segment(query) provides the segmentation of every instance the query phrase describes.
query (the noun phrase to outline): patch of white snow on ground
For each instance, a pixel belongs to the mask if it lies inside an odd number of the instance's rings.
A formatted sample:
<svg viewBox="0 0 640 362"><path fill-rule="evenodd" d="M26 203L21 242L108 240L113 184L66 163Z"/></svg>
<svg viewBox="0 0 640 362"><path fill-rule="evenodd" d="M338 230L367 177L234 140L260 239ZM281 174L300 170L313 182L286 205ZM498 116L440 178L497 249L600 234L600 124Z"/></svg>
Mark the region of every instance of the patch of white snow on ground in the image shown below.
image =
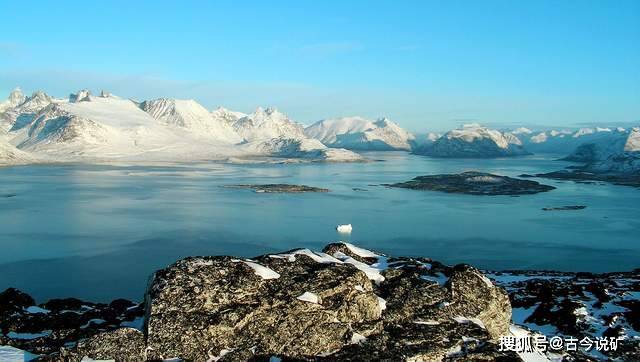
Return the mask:
<svg viewBox="0 0 640 362"><path fill-rule="evenodd" d="M90 323L101 324L107 322L103 319L93 318L95 319L91 319L85 324L80 327L81 329L89 327L92 324Z"/></svg>
<svg viewBox="0 0 640 362"><path fill-rule="evenodd" d="M448 280L449 279L447 276L440 272L439 272L435 275L424 275L420 276L421 279L435 282L439 285L441 286L445 284Z"/></svg>
<svg viewBox="0 0 640 362"><path fill-rule="evenodd" d="M440 322L433 320L429 320L423 321L417 320L412 322L415 324L426 325L439 325L440 323Z"/></svg>
<svg viewBox="0 0 640 362"><path fill-rule="evenodd" d="M266 280L272 279L276 279L280 277L280 275L276 272L269 268L261 265L254 262L248 261L243 261L243 263L247 265L253 269L255 274Z"/></svg>
<svg viewBox="0 0 640 362"><path fill-rule="evenodd" d="M356 332L353 332L351 339L351 344L356 344L360 343L365 340L366 340L366 337Z"/></svg>
<svg viewBox="0 0 640 362"><path fill-rule="evenodd" d="M381 271L385 269L380 269L376 268L377 264L369 265L365 263L359 261L345 254L340 252L334 253L334 257L346 264L350 264L354 266L365 273L369 279L375 281L376 283L380 283L386 279L382 276ZM384 264L386 265L386 261Z"/></svg>
<svg viewBox="0 0 640 362"><path fill-rule="evenodd" d="M549 360L544 353L538 350L534 350L533 352L517 352L518 356L525 362L549 362ZM524 329L514 325L511 325L509 329L510 329L511 334L517 338L529 338L531 333Z"/></svg>
<svg viewBox="0 0 640 362"><path fill-rule="evenodd" d="M306 302L317 304L319 304L319 297L315 294L310 292L306 292L296 298L297 299Z"/></svg>
<svg viewBox="0 0 640 362"><path fill-rule="evenodd" d="M234 351L234 349L232 348L230 349L222 349L219 354L218 356L214 356L209 358L207 362L214 362L219 360L223 357L229 353Z"/></svg>
<svg viewBox="0 0 640 362"><path fill-rule="evenodd" d="M46 314L50 313L50 311L46 309L36 306L31 306L27 308L24 310L28 313L32 314L41 313Z"/></svg>
<svg viewBox="0 0 640 362"><path fill-rule="evenodd" d="M19 362L30 361L34 359L39 356L29 352L10 346L0 346L0 361L7 362Z"/></svg>
<svg viewBox="0 0 640 362"><path fill-rule="evenodd" d="M486 329L486 328L484 324L480 319L476 318L464 317L462 316L458 316L453 318L456 322L461 323L473 323L484 329Z"/></svg>
<svg viewBox="0 0 640 362"><path fill-rule="evenodd" d="M7 337L13 339L30 340L38 338L43 337L49 336L51 334L51 330L46 330L39 333L22 333L14 332L12 331L6 334Z"/></svg>
<svg viewBox="0 0 640 362"><path fill-rule="evenodd" d="M349 243L341 241L341 243L345 245L351 252L361 257L366 258L377 258L381 256L369 250L361 248Z"/></svg>
<svg viewBox="0 0 640 362"><path fill-rule="evenodd" d="M141 331L143 331L144 321L144 317L138 317L131 321L123 321L120 325L123 327L127 327L137 329Z"/></svg>
<svg viewBox="0 0 640 362"><path fill-rule="evenodd" d="M286 259L291 262L296 261L295 257L298 255L304 255L309 257L313 260L319 263L336 263L340 265L341 261L325 253L319 252L315 252L308 249L301 249L288 253L270 255L270 257L275 258L279 258Z"/></svg>
<svg viewBox="0 0 640 362"><path fill-rule="evenodd" d="M377 297L378 301L378 305L381 311L385 310L386 308L386 300L378 296Z"/></svg>

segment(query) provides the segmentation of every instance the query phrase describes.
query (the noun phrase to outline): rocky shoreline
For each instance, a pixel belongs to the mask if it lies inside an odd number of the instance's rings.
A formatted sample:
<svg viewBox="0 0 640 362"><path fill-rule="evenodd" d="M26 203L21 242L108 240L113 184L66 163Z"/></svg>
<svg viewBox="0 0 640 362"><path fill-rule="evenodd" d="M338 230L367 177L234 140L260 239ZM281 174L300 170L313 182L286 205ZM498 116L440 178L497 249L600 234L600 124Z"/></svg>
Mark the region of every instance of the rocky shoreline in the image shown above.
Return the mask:
<svg viewBox="0 0 640 362"><path fill-rule="evenodd" d="M631 361L640 354L640 271L601 274L519 271L497 272L482 271L464 264L449 266L427 258L389 257L346 243L332 243L319 252L303 249L245 259L223 256L185 258L155 273L150 281L142 304L119 299L107 304L90 303L71 298L52 300L38 305L30 296L12 288L0 293L0 344L30 352L38 361L80 361L84 358L124 361L160 360L174 358L193 361L293 360L297 361L382 360L532 361L536 358L560 357L593 360L612 358ZM520 353L500 350L499 337L517 334L533 335L538 332L549 336L558 335L580 337L616 336L622 338L617 350L603 353L593 351Z"/></svg>

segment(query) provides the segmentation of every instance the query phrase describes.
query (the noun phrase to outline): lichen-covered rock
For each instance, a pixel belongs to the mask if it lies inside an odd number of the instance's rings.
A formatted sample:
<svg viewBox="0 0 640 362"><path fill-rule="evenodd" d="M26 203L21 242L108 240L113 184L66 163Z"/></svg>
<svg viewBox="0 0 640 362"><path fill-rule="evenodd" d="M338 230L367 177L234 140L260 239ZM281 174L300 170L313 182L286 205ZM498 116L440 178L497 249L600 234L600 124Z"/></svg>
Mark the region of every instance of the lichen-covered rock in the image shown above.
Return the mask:
<svg viewBox="0 0 640 362"><path fill-rule="evenodd" d="M35 304L35 302L32 297L25 293L21 291L14 288L9 288L4 291L0 293L0 316L8 315L16 312Z"/></svg>
<svg viewBox="0 0 640 362"><path fill-rule="evenodd" d="M177 357L195 360L205 360L211 358L238 359L249 354L254 358L269 356L284 356L288 358L315 359L331 356L341 359L358 355L365 359L404 357L408 360L429 360L474 351L492 340L509 333L510 305L506 292L494 286L479 270L466 266L450 268L428 259L391 259L345 243L333 243L324 248L324 253L314 253L306 249L242 260L225 257L207 257L187 258L155 274L149 287L146 300L147 344L155 359Z"/></svg>
<svg viewBox="0 0 640 362"><path fill-rule="evenodd" d="M93 360L114 360L117 362L129 362L146 361L145 353L146 347L143 333L137 329L129 328L121 328L112 331L100 333L86 340L79 342L75 348L70 349L64 348L56 355L49 359L50 361L79 362L86 358Z"/></svg>
<svg viewBox="0 0 640 362"><path fill-rule="evenodd" d="M351 361L369 361L373 360L396 361L439 361L446 360L483 361L516 361L520 359L514 352L499 352L496 345L487 341L490 337L484 329L474 324L461 324L454 321L447 322L411 323L387 326L383 332L354 344L350 345L332 355L319 359L330 361L340 360Z"/></svg>
<svg viewBox="0 0 640 362"><path fill-rule="evenodd" d="M119 299L107 304L86 302L74 298L54 299L37 305L33 298L25 293L14 289L8 289L0 294L0 345L8 345L37 354L46 355L57 352L64 346L75 346L78 341L87 339L99 333L113 330L122 327L133 326L141 328L144 312L143 307L130 301Z"/></svg>
<svg viewBox="0 0 640 362"><path fill-rule="evenodd" d="M318 262L303 254L284 256L263 256L250 261L221 257L187 258L155 274L147 293L147 343L157 356L162 358L177 357L198 360L219 356L224 351L230 349L253 348L260 353L283 354L294 357L311 356L338 350L356 333L367 335L380 329L381 307L365 274L352 266Z"/></svg>

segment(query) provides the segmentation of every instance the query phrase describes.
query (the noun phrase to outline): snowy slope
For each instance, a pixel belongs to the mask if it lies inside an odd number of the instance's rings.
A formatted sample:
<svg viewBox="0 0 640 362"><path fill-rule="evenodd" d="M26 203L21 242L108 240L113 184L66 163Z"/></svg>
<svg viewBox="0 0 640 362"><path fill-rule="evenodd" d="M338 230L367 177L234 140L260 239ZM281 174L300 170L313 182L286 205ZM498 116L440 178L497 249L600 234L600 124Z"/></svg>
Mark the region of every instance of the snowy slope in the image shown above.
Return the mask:
<svg viewBox="0 0 640 362"><path fill-rule="evenodd" d="M319 141L306 137L300 124L292 121L284 114L274 109L259 109L248 115L219 108L211 112L192 100L157 99L140 103L114 96L104 91L95 97L87 90L82 90L64 99L55 99L42 92L35 92L33 96L25 99L16 91L2 104L7 107L0 115L4 123L0 131L1 151L0 164L13 164L33 161L46 162L62 162L71 161L92 162L127 161L142 162L232 160L256 156L286 158L297 158L308 161L354 161L363 160L359 154L343 149L329 149ZM242 137L234 130L241 131Z"/></svg>
<svg viewBox="0 0 640 362"><path fill-rule="evenodd" d="M3 138L0 137L0 166L23 164L29 163L35 160L32 156L25 152L18 149Z"/></svg>
<svg viewBox="0 0 640 362"><path fill-rule="evenodd" d="M411 150L415 137L387 118L382 118L375 121L370 120L360 117L346 117L344 118L323 120L315 123L305 129L305 133L310 137L314 138L331 147L341 147L354 150Z"/></svg>
<svg viewBox="0 0 640 362"><path fill-rule="evenodd" d="M609 132L605 134L589 134L589 136L584 136L580 137L581 143L568 156L563 159L576 162L591 162L605 159L613 154L624 152L625 146L628 136L628 132Z"/></svg>
<svg viewBox="0 0 640 362"><path fill-rule="evenodd" d="M297 139L280 137L267 140L249 142L245 144L241 145L243 152L252 155L269 155L284 158L297 158L315 161L344 162L349 162L364 161L363 157L356 153L345 149L329 148L317 140L308 138Z"/></svg>
<svg viewBox="0 0 640 362"><path fill-rule="evenodd" d="M551 153L556 154L569 155L575 152L579 146L591 143L596 144L596 148L606 144L612 142L616 142L626 137L627 132L623 130L611 130L607 128L583 128L575 131L565 130L551 130L527 134L522 134L518 135L526 149L535 153ZM586 161L585 157L590 151L585 149L568 158L577 161ZM595 148L593 152L600 152Z"/></svg>
<svg viewBox="0 0 640 362"><path fill-rule="evenodd" d="M636 127L631 130L631 131L625 143L624 150L626 152L640 152L640 127Z"/></svg>
<svg viewBox="0 0 640 362"><path fill-rule="evenodd" d="M236 153L217 144L207 143L190 136L189 133L173 129L163 124L141 109L132 101L111 96L103 97L86 96L80 101L61 103L51 103L37 114L32 122L26 127L24 132L17 134L11 141L20 148L53 161L76 160L86 161L118 159L155 160L177 160L204 159Z"/></svg>
<svg viewBox="0 0 640 362"><path fill-rule="evenodd" d="M235 122L242 118L247 116L247 114L240 112L230 110L223 107L219 107L210 113L215 120L224 123L232 127Z"/></svg>
<svg viewBox="0 0 640 362"><path fill-rule="evenodd" d="M231 125L220 117L217 114L210 112L198 103L193 100L181 100L163 98L149 101L145 101L140 104L140 108L165 125L173 127L178 127L190 132L197 136L214 139L223 142L233 144L241 142L243 140L233 129Z"/></svg>
<svg viewBox="0 0 640 362"><path fill-rule="evenodd" d="M640 175L640 126L630 130L622 140L616 140L616 142L608 147L602 144L599 149L599 153L595 154L596 157L588 161L587 170L594 172L601 172L615 174L627 174Z"/></svg>
<svg viewBox="0 0 640 362"><path fill-rule="evenodd" d="M529 154L522 146L518 144L517 137L511 134L506 135L496 130L492 130L477 124L469 124L459 128L448 132L431 144L428 144L415 150L414 153L436 157L457 158L484 158L514 156Z"/></svg>
<svg viewBox="0 0 640 362"><path fill-rule="evenodd" d="M233 123L233 128L242 138L248 142L262 140L267 140L280 137L296 139L303 139L307 138L304 132L304 128L299 124L291 120L283 113L274 108L263 109L262 107L258 107L254 113L244 116Z"/></svg>

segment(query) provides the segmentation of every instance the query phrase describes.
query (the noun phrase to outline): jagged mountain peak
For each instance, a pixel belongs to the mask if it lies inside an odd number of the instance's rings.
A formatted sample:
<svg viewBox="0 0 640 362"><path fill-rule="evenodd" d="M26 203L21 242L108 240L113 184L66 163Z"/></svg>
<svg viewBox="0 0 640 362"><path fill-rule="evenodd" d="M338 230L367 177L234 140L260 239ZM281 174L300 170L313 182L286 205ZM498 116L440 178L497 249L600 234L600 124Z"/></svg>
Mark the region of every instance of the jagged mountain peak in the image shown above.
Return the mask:
<svg viewBox="0 0 640 362"><path fill-rule="evenodd" d="M75 93L70 94L69 97L69 102L74 103L86 101L90 101L91 92L87 89L82 89Z"/></svg>
<svg viewBox="0 0 640 362"><path fill-rule="evenodd" d="M0 113L6 111L4 110L10 109L16 107L25 102L27 98L19 87L16 87L9 95L5 101L0 102Z"/></svg>
<svg viewBox="0 0 640 362"><path fill-rule="evenodd" d="M469 123L448 132L431 144L427 144L422 148L415 150L416 153L436 157L461 158L483 158L513 156L530 154L522 146L521 142L513 133L503 133L497 130L490 129L477 123Z"/></svg>
<svg viewBox="0 0 640 362"><path fill-rule="evenodd" d="M287 115L279 111L273 107L264 108L258 107L256 111L239 119L233 123L234 130L247 141L264 140L281 137L300 139L306 138L303 127L299 124L290 119Z"/></svg>
<svg viewBox="0 0 640 362"><path fill-rule="evenodd" d="M241 137L236 134L227 122L218 117L193 99L182 100L169 98L160 98L155 100L145 101L140 104L140 108L149 114L154 118L169 126L176 127L186 130L197 136L207 137L230 143L237 143L242 141Z"/></svg>
<svg viewBox="0 0 640 362"><path fill-rule="evenodd" d="M16 106L22 103L26 100L26 97L22 91L20 87L16 87L10 94L8 98L9 103L15 106Z"/></svg>
<svg viewBox="0 0 640 362"><path fill-rule="evenodd" d="M386 117L381 117L376 120L372 120L357 116L352 116L335 119L327 119L316 122L305 129L306 134L332 147L337 147L356 150L410 150L415 139L414 136Z"/></svg>

